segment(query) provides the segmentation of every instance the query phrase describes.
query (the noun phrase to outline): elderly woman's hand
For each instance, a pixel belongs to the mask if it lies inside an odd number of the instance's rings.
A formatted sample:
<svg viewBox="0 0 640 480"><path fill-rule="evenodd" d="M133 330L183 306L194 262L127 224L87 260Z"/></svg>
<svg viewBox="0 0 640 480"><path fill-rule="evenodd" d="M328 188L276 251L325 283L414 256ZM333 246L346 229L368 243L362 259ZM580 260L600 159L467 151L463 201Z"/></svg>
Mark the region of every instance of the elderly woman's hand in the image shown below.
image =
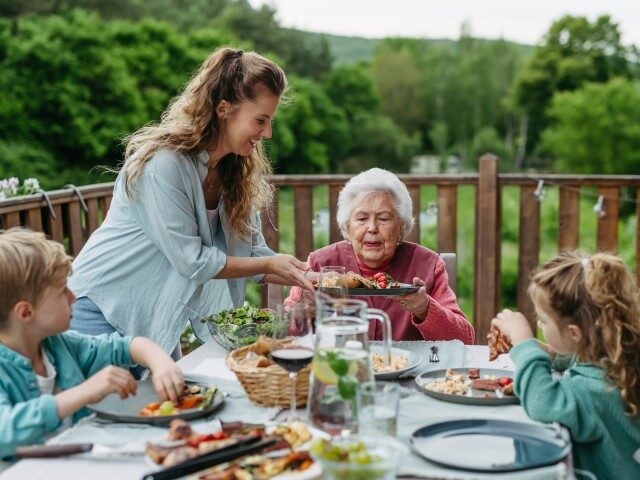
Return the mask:
<svg viewBox="0 0 640 480"><path fill-rule="evenodd" d="M408 311L421 320L425 320L430 304L431 298L427 293L425 283L420 278L416 277L413 280L413 285L419 286L420 288L416 293L393 297L395 301L399 304L402 309Z"/></svg>

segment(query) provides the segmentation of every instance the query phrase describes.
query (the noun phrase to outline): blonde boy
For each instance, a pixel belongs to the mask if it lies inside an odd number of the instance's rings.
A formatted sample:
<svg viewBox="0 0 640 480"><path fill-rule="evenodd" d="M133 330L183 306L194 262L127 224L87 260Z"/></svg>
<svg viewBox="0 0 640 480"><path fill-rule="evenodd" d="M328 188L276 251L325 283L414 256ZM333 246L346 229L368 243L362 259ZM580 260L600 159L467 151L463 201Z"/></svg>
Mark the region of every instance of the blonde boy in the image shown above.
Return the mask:
<svg viewBox="0 0 640 480"><path fill-rule="evenodd" d="M182 390L184 382L182 374L171 358L156 344L143 337L123 337L116 333L97 337L86 336L68 330L71 317L71 306L76 298L66 285L67 277L71 272L71 261L60 244L46 239L43 234L19 228L14 228L0 233L0 458L13 456L16 446L41 442L65 423L71 423L88 414L86 405L98 402L111 393L117 393L122 399L136 392L136 383L129 371L123 368L138 363L151 369L155 388L161 398L175 401Z"/></svg>

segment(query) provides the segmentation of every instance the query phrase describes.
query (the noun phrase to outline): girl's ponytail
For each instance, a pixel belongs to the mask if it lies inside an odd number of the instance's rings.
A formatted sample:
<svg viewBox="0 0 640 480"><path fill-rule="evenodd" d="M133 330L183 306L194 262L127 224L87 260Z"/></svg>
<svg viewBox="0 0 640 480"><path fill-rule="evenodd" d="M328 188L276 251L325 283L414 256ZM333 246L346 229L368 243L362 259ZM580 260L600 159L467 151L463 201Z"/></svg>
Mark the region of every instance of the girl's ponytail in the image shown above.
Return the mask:
<svg viewBox="0 0 640 480"><path fill-rule="evenodd" d="M601 340L603 357L598 361L605 369L607 379L619 387L627 412L634 416L640 414L640 295L636 280L621 259L613 255L600 253L592 256L585 273L585 286L590 299L601 311L595 322L596 338Z"/></svg>

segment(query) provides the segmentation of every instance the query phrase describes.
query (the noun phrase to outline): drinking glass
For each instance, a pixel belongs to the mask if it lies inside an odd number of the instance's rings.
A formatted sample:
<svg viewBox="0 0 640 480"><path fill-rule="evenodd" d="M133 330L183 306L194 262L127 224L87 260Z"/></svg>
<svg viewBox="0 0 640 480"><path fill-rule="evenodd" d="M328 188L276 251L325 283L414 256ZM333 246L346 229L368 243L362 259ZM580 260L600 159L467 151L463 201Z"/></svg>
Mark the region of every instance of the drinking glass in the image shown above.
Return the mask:
<svg viewBox="0 0 640 480"><path fill-rule="evenodd" d="M289 372L289 377L291 381L291 392L290 411L287 421L293 421L299 419L296 412L297 404L296 394L297 376L299 371L310 363L314 354L314 346L312 337L311 316L308 308L300 303L285 311L283 305L278 305L276 309L270 354L273 361Z"/></svg>
<svg viewBox="0 0 640 480"><path fill-rule="evenodd" d="M344 275L346 271L344 266L323 266L320 273L318 290L335 298L348 298L348 288L339 282L335 283L331 287L323 286L324 283L330 282L331 279L340 275Z"/></svg>
<svg viewBox="0 0 640 480"><path fill-rule="evenodd" d="M358 433L362 435L381 436L396 436L397 432L397 421L399 408L400 390L398 383L376 381L378 382L361 385L357 393L358 403Z"/></svg>

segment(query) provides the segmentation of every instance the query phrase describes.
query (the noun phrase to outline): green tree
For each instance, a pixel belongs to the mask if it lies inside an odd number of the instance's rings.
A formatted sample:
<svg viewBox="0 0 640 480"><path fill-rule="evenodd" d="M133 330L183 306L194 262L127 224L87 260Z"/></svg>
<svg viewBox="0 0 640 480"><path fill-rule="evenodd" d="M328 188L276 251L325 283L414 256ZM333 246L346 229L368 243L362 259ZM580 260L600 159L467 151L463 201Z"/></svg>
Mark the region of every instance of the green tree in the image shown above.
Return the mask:
<svg viewBox="0 0 640 480"><path fill-rule="evenodd" d="M380 99L375 91L372 79L366 65L362 64L357 64L353 65L347 65L334 68L327 77L324 84L327 94L334 104L345 111L349 121L353 121L357 114L364 111L372 112L376 111L379 105Z"/></svg>
<svg viewBox="0 0 640 480"><path fill-rule="evenodd" d="M555 166L560 171L607 174L637 174L640 161L640 83L618 78L603 84L590 83L575 91L558 93L553 98L548 112L551 124L542 132L542 148L555 159Z"/></svg>
<svg viewBox="0 0 640 480"><path fill-rule="evenodd" d="M361 112L354 120L351 132L351 148L347 159L335 170L342 173L354 173L377 166L399 173L408 173L413 156L419 152L420 146L420 138L418 134L410 135L406 133L391 119L384 115Z"/></svg>
<svg viewBox="0 0 640 480"><path fill-rule="evenodd" d="M372 72L375 86L380 95L380 112L389 117L407 133L423 131L421 127L424 123L427 115L421 85L421 72L412 51L411 45L401 44L397 42L385 41L378 48L372 66Z"/></svg>
<svg viewBox="0 0 640 480"><path fill-rule="evenodd" d="M70 164L82 164L90 166L113 155L117 150L117 137L148 120L143 114L143 102L134 82L130 79L125 62L111 53L111 45L103 24L97 17L75 12L67 18L58 16L20 21L17 37L12 40L0 69L0 138L16 141L32 141L46 147L56 158L63 159Z"/></svg>
<svg viewBox="0 0 640 480"><path fill-rule="evenodd" d="M555 92L575 90L587 82L598 82L603 83L614 77L619 76L630 78L634 76L638 65L637 50L633 47L622 46L618 24L614 23L609 16L601 16L592 23L584 17L565 16L552 24L543 41L535 50L529 61L518 77L514 89L515 102L524 114L528 116L528 144L531 148L537 143L540 133L547 124L547 108Z"/></svg>
<svg viewBox="0 0 640 480"><path fill-rule="evenodd" d="M343 158L348 144L348 125L344 112L333 104L320 85L312 80L293 77L291 81L293 87L290 101L282 107L276 118L272 140L268 142L268 153L274 162L279 173L303 173L326 172Z"/></svg>

